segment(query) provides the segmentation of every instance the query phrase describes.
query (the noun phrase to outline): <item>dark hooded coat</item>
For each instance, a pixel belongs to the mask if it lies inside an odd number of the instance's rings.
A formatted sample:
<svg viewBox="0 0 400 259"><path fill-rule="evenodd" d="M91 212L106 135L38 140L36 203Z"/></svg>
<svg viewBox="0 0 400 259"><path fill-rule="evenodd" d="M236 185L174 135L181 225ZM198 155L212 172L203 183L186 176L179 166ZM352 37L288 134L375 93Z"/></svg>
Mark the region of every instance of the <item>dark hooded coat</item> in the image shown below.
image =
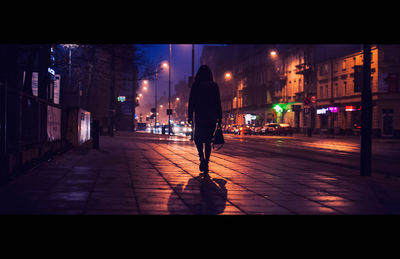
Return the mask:
<svg viewBox="0 0 400 259"><path fill-rule="evenodd" d="M188 107L188 115L189 121L193 121L193 114L194 116L194 123L195 127L194 132L194 141L197 143L202 143L211 142L212 137L216 126L217 121L222 119L222 113L219 89L218 85L213 80L212 73L208 66L202 65L199 69L196 75L195 80L191 88Z"/></svg>

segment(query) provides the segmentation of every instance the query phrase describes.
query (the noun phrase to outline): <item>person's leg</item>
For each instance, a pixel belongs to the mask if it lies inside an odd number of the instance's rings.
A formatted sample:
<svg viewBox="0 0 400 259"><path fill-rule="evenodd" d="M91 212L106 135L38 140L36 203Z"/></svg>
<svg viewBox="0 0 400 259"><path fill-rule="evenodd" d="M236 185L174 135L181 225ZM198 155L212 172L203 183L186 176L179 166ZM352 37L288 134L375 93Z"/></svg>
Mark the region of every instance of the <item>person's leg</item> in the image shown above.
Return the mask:
<svg viewBox="0 0 400 259"><path fill-rule="evenodd" d="M200 165L199 167L200 171L204 171L204 167L205 161L203 150L203 143L196 142L196 147L198 151L198 155L200 160Z"/></svg>
<svg viewBox="0 0 400 259"><path fill-rule="evenodd" d="M208 173L208 165L211 153L211 142L207 142L206 144L205 142L205 169Z"/></svg>
<svg viewBox="0 0 400 259"><path fill-rule="evenodd" d="M211 153L211 143L209 142L207 143L205 143L205 159L208 163Z"/></svg>
<svg viewBox="0 0 400 259"><path fill-rule="evenodd" d="M196 144L195 142L196 146L200 160L204 160L203 145L203 143L200 143L196 142Z"/></svg>

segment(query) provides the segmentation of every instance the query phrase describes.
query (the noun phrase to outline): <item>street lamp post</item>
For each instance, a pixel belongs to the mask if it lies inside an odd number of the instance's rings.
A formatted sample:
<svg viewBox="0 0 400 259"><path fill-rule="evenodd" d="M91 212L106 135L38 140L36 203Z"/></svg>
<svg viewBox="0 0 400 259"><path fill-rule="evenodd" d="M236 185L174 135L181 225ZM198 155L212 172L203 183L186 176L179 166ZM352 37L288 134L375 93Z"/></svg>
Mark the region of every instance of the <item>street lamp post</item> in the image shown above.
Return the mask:
<svg viewBox="0 0 400 259"><path fill-rule="evenodd" d="M155 80L155 103L154 120L154 130L153 132L155 133L156 126L157 120L157 88L158 72L158 65L156 69Z"/></svg>
<svg viewBox="0 0 400 259"><path fill-rule="evenodd" d="M171 44L169 44L169 104L168 121L168 135L171 135L171 125L170 121L171 111Z"/></svg>
<svg viewBox="0 0 400 259"><path fill-rule="evenodd" d="M68 80L69 88L71 88L72 82L72 78L71 74L72 68L71 70L72 64L72 49L74 49L78 47L80 45L74 44L61 44L61 46L67 49L68 49ZM80 90L78 87L77 91L78 97L78 107L80 103ZM78 86L79 88L79 85Z"/></svg>
<svg viewBox="0 0 400 259"><path fill-rule="evenodd" d="M157 120L157 88L158 74L160 70L159 69L159 65L157 65L155 75L155 101L154 116L153 116L155 121L154 122L154 129L155 131ZM168 66L164 61L161 65L162 68L167 68Z"/></svg>
<svg viewBox="0 0 400 259"><path fill-rule="evenodd" d="M361 102L362 109L361 118L362 124L361 128L360 159L360 176L371 176L371 167L372 133L372 106L371 79L371 45L367 44L363 44L363 84Z"/></svg>
<svg viewBox="0 0 400 259"><path fill-rule="evenodd" d="M195 44L192 44L192 72L191 77L192 75L192 81L194 78L194 72L195 66L194 68L195 64Z"/></svg>
<svg viewBox="0 0 400 259"><path fill-rule="evenodd" d="M237 90L233 90L234 100L236 103L236 109L235 122L237 125L238 115L238 105ZM232 73L230 72L225 72L224 76L225 80L226 81L228 82L232 80ZM233 102L232 105L233 107Z"/></svg>

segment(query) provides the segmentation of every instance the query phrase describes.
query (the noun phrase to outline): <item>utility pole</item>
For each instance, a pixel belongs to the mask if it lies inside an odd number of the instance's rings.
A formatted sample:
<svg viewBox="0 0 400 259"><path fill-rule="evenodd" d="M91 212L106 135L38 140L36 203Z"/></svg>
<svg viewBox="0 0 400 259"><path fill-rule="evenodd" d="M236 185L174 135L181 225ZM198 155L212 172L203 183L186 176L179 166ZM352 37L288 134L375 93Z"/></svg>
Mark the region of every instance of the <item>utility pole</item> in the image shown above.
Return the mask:
<svg viewBox="0 0 400 259"><path fill-rule="evenodd" d="M171 44L169 44L169 104L168 121L168 127L169 125L168 131L168 135L171 135L171 125L170 121L171 111L171 68Z"/></svg>
<svg viewBox="0 0 400 259"><path fill-rule="evenodd" d="M192 44L192 70L191 77L189 77L188 83L188 87L191 88L194 81L195 65L195 44ZM193 141L194 124L194 122L192 122L191 126L192 130L191 132L191 136L190 140Z"/></svg>
<svg viewBox="0 0 400 259"><path fill-rule="evenodd" d="M361 115L361 131L360 170L360 176L371 176L371 160L372 138L372 103L371 80L371 44L363 44L363 76L362 93L361 108L362 106Z"/></svg>
<svg viewBox="0 0 400 259"><path fill-rule="evenodd" d="M192 44L192 76L191 74L192 78L192 83L194 79L195 61L195 44ZM191 86L192 85L188 86L191 87Z"/></svg>
<svg viewBox="0 0 400 259"><path fill-rule="evenodd" d="M158 72L158 64L156 68L155 81L155 102L154 119L154 132L155 134L157 119L157 88Z"/></svg>
<svg viewBox="0 0 400 259"><path fill-rule="evenodd" d="M114 136L114 125L115 105L115 57L115 46L111 44L111 80L110 85L109 114L109 119L108 132L109 136Z"/></svg>

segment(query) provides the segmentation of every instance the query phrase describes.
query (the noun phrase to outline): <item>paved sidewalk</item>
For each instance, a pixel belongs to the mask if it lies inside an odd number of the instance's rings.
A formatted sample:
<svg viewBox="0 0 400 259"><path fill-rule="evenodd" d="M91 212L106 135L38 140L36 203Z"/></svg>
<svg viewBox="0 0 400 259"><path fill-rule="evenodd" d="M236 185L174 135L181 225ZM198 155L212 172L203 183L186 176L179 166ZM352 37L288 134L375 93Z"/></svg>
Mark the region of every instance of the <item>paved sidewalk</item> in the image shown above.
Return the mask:
<svg viewBox="0 0 400 259"><path fill-rule="evenodd" d="M212 154L209 178L200 176L198 158L194 145L185 137L172 137L142 133L117 133L115 137L101 137L100 151L84 147L72 149L49 162L44 163L28 172L14 181L0 188L0 214L140 214L148 215L153 214L227 214L238 215L255 214L259 215L282 214L296 215L309 214L400 214L400 179L396 177L386 178L382 175L374 174L369 177L360 177L358 171L325 164L298 159L279 156L266 157L261 153L254 152L254 157L247 157L224 154L223 149Z"/></svg>

